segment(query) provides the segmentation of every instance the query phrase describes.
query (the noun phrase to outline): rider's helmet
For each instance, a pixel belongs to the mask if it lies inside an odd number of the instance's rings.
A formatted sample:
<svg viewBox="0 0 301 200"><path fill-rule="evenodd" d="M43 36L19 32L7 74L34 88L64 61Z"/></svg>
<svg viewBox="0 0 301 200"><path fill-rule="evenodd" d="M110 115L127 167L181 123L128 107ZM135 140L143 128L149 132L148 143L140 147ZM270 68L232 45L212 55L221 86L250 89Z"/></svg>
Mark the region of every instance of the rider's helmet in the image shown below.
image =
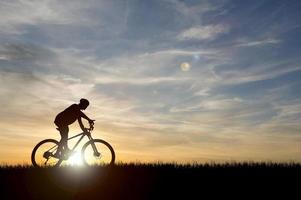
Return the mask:
<svg viewBox="0 0 301 200"><path fill-rule="evenodd" d="M86 109L88 107L89 103L90 102L86 99L82 98L81 100L80 98L80 104L79 104L82 109Z"/></svg>

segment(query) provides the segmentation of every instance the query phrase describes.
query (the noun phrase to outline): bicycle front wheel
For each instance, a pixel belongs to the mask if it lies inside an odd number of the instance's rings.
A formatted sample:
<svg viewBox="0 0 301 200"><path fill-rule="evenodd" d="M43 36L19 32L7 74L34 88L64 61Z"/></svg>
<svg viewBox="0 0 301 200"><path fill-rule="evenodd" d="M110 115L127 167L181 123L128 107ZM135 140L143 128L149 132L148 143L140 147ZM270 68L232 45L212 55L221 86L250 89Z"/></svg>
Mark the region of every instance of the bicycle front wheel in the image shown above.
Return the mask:
<svg viewBox="0 0 301 200"><path fill-rule="evenodd" d="M55 154L59 144L59 142L53 139L47 139L38 143L34 148L31 155L31 159L33 166L38 167L51 167L58 166L61 164L62 160L58 158L54 157L54 153Z"/></svg>
<svg viewBox="0 0 301 200"><path fill-rule="evenodd" d="M99 165L103 166L106 165L110 165L114 164L115 160L115 153L111 145L105 141L100 139L94 139L89 141L83 146L82 150L82 154L83 162L87 165Z"/></svg>

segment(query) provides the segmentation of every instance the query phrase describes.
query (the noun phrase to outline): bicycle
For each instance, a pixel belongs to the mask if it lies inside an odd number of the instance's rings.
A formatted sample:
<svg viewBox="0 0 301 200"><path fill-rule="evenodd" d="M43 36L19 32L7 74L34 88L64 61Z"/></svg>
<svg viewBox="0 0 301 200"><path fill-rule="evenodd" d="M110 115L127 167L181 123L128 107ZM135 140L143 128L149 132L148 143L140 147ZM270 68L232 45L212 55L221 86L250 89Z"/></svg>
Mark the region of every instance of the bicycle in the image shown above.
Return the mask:
<svg viewBox="0 0 301 200"><path fill-rule="evenodd" d="M90 123L90 128L85 128L83 132L68 138L68 140L81 136L73 147L71 151L72 153L67 156L62 154L58 156L56 153L59 143L57 140L51 139L46 139L38 143L34 148L31 155L31 159L33 166L38 167L44 167L51 166L56 167L61 165L63 161L67 161L75 152L75 150L78 145L85 136L88 136L89 141L85 143L82 147L81 152L81 157L83 164L88 166L91 165L113 165L115 161L115 153L113 147L107 142L101 139L92 139L91 133L94 128L94 123Z"/></svg>

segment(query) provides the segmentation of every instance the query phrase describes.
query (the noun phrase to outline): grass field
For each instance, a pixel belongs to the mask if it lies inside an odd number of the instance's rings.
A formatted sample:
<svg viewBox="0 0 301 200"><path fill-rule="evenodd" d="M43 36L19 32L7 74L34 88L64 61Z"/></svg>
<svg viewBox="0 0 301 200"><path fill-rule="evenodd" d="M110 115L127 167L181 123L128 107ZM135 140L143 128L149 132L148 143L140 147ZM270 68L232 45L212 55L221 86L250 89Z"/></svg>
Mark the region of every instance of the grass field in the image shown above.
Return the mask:
<svg viewBox="0 0 301 200"><path fill-rule="evenodd" d="M114 166L106 167L97 166L87 167L34 168L30 166L2 166L0 169L1 189L2 191L0 199L172 199L176 198L187 199L210 199L216 197L227 197L244 199L247 197L252 197L256 198L264 194L270 197L283 195L287 200L292 195L299 195L301 176L301 164L295 163L236 163L214 164L191 164L181 165L172 163L168 164L159 163L153 164L145 164L137 163L135 164L118 164Z"/></svg>

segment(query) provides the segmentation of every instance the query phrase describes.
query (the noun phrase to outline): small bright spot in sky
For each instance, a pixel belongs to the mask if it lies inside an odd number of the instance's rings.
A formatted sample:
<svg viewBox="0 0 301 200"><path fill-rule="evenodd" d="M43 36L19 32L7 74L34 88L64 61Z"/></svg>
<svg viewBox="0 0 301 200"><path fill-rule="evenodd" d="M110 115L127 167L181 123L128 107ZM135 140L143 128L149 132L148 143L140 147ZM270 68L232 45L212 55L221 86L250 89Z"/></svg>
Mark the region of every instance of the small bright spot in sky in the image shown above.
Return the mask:
<svg viewBox="0 0 301 200"><path fill-rule="evenodd" d="M190 69L190 64L187 62L183 62L180 66L182 71L189 71Z"/></svg>
<svg viewBox="0 0 301 200"><path fill-rule="evenodd" d="M200 56L196 54L194 54L193 57L195 61L198 61L200 58Z"/></svg>
<svg viewBox="0 0 301 200"><path fill-rule="evenodd" d="M68 159L68 163L73 166L82 166L83 164L81 154L80 152L76 152Z"/></svg>

